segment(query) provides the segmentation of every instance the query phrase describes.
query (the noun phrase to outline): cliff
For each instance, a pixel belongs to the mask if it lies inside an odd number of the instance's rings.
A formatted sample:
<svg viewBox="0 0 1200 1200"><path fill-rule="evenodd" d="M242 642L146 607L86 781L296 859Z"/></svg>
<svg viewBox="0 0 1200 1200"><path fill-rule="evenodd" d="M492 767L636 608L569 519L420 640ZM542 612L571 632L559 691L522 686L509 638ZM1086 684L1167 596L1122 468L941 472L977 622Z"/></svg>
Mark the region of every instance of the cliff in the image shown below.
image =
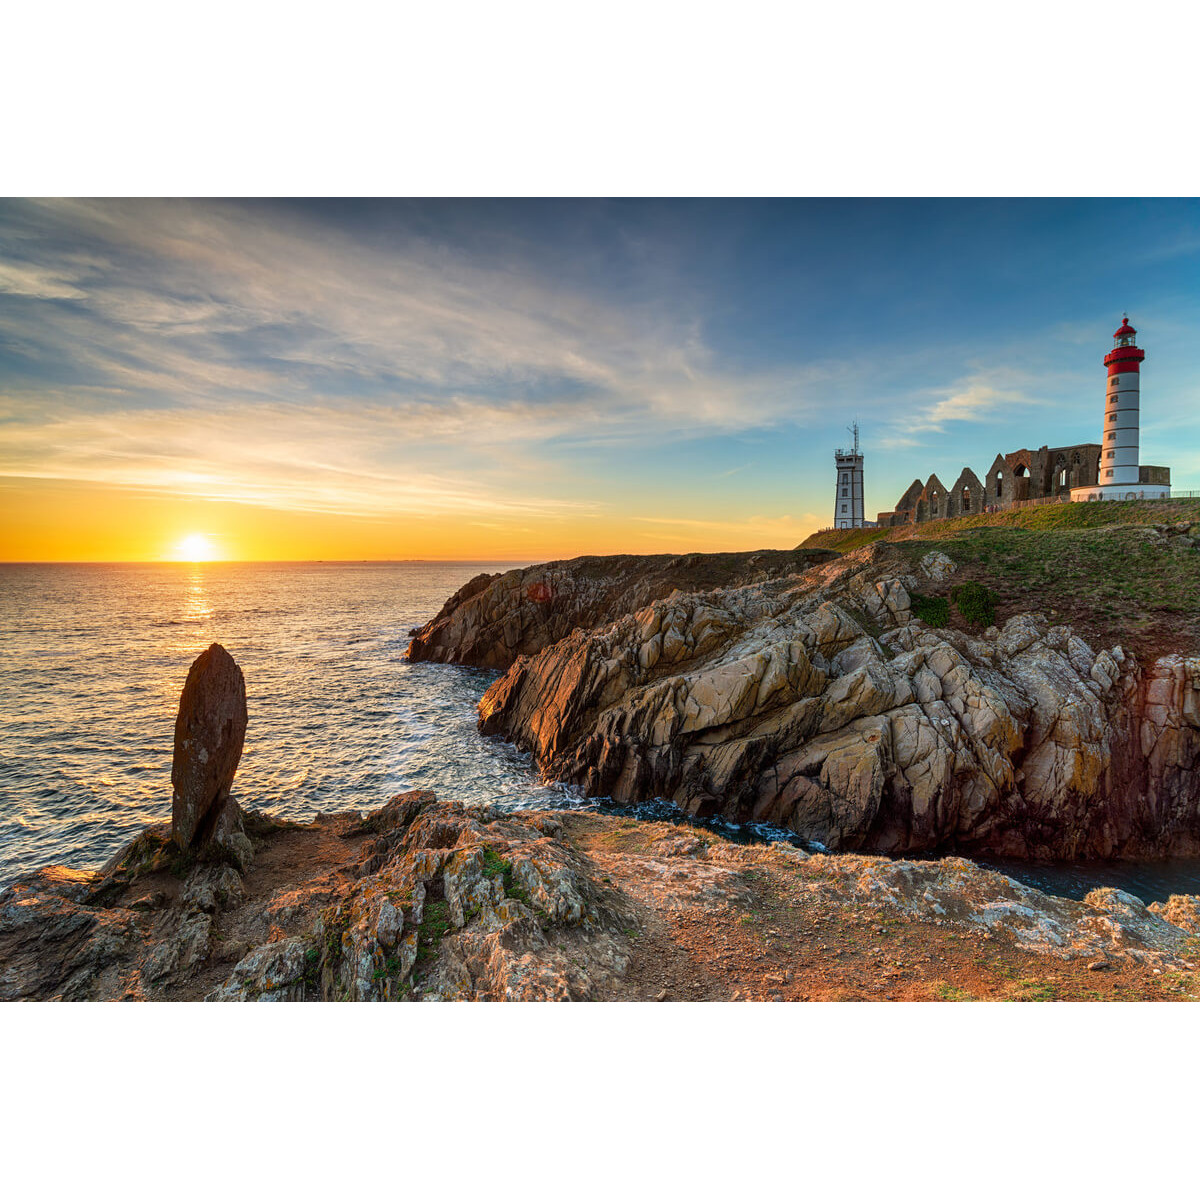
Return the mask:
<svg viewBox="0 0 1200 1200"><path fill-rule="evenodd" d="M912 863L851 855L810 855L789 845L731 845L707 831L580 812L509 813L442 803L420 792L400 795L372 814L335 813L301 826L246 813L252 862L181 851L165 826L149 829L99 872L44 868L0 892L0 999L284 1001L530 1000L1193 999L1200 997L1200 900L1181 896L1149 907L1119 890L1098 889L1079 902L1048 896L960 859Z"/></svg>
<svg viewBox="0 0 1200 1200"><path fill-rule="evenodd" d="M700 590L784 578L813 564L837 558L836 552L818 548L792 551L761 551L745 553L642 556L584 557L491 575L479 574L451 597L432 621L415 631L406 656L412 661L433 661L507 670L519 655L536 653L576 630L601 625L678 590Z"/></svg>
<svg viewBox="0 0 1200 1200"><path fill-rule="evenodd" d="M1088 643L1071 624L1018 608L1021 598L1003 597L997 627L974 628L958 617L939 629L912 615L913 596L940 597L968 573L942 551L879 540L825 564L713 588L671 590L671 570L660 558L645 561L650 590L660 594L645 604L634 560L621 560L625 591L606 589L604 604L565 603L555 624L541 620L523 588L537 568L492 582L426 628L413 651L458 630L471 662L513 663L480 703L480 731L507 737L532 753L545 776L622 803L663 796L689 813L779 823L831 849L900 853L953 850L1033 857L1144 857L1200 854L1200 644L1141 659L1117 642ZM1113 572L1196 571L1193 535L1146 528L1132 531L1145 555L1127 555ZM564 597L595 596L591 574L568 563L546 571Z"/></svg>

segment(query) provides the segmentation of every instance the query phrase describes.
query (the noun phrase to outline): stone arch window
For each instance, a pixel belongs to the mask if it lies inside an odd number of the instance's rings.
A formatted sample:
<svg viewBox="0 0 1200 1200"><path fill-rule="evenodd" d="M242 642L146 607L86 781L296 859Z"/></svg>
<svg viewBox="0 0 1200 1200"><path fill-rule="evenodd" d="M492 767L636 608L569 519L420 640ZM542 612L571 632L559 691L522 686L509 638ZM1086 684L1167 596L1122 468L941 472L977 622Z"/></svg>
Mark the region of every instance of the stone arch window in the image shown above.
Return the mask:
<svg viewBox="0 0 1200 1200"><path fill-rule="evenodd" d="M1018 464L1013 471L1014 476L1020 478L1026 476L1026 468L1024 464Z"/></svg>
<svg viewBox="0 0 1200 1200"><path fill-rule="evenodd" d="M1068 473L1067 469L1064 465L1059 472L1058 481L1060 488L1065 488L1067 484Z"/></svg>
<svg viewBox="0 0 1200 1200"><path fill-rule="evenodd" d="M1002 489L1003 477L1001 472L997 472L995 479L995 494L997 499L1002 498Z"/></svg>
<svg viewBox="0 0 1200 1200"><path fill-rule="evenodd" d="M970 511L971 505L971 495L969 486L963 488L961 505L963 513Z"/></svg>

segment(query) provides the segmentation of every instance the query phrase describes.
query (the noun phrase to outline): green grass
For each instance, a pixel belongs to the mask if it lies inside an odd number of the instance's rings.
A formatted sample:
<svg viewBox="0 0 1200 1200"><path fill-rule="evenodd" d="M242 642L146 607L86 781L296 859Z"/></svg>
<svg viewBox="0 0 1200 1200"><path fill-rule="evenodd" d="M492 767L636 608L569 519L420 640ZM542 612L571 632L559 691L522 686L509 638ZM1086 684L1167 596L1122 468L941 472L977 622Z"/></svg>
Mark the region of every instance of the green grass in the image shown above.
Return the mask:
<svg viewBox="0 0 1200 1200"><path fill-rule="evenodd" d="M519 901L529 907L533 907L532 899L525 889L514 881L512 863L504 859L490 847L485 847L483 851L483 860L482 873L485 878L492 879L500 877L505 896Z"/></svg>
<svg viewBox="0 0 1200 1200"><path fill-rule="evenodd" d="M309 948L305 954L305 968L303 977L306 993L319 997L321 988L321 954L320 949L314 946Z"/></svg>
<svg viewBox="0 0 1200 1200"><path fill-rule="evenodd" d="M976 999L971 993L950 983L940 983L935 990L939 999L949 1002L972 1002Z"/></svg>
<svg viewBox="0 0 1200 1200"><path fill-rule="evenodd" d="M815 535L805 543L846 552L869 542L884 542L908 560L911 572L919 574L919 561L934 550L948 555L957 565L955 605L967 625L1002 624L1016 612L1042 612L1054 623L1072 623L1092 646L1120 643L1138 653L1160 653L1190 645L1200 627L1200 550L1176 538L1161 539L1147 530L1147 525L1200 525L1200 500L1049 505L928 522L894 529L833 531ZM943 624L937 597L916 597L912 611L933 627Z"/></svg>
<svg viewBox="0 0 1200 1200"><path fill-rule="evenodd" d="M485 846L483 850L483 859L482 872L485 878L492 879L500 877L510 880L512 871L511 862L502 858L491 846Z"/></svg>
<svg viewBox="0 0 1200 1200"><path fill-rule="evenodd" d="M977 581L951 587L950 600L968 623L978 626L989 626L994 623L997 599L997 594Z"/></svg>
<svg viewBox="0 0 1200 1200"><path fill-rule="evenodd" d="M401 966L401 962L399 958L392 956L387 958L383 967L376 968L372 975L373 981L377 982L390 976L394 977L399 973Z"/></svg>
<svg viewBox="0 0 1200 1200"><path fill-rule="evenodd" d="M1046 1002L1055 1000L1057 996L1057 991L1054 985L1050 982L1027 979L1018 979L1016 983L1021 992L1014 999L1025 1002Z"/></svg>
<svg viewBox="0 0 1200 1200"><path fill-rule="evenodd" d="M415 967L423 967L436 960L442 940L451 929L450 911L448 902L442 900L425 903L422 918L418 931L418 946Z"/></svg>
<svg viewBox="0 0 1200 1200"><path fill-rule="evenodd" d="M920 619L933 628L942 628L948 624L950 613L948 600L944 597L933 597L913 592L911 596L911 611L914 616Z"/></svg>
<svg viewBox="0 0 1200 1200"><path fill-rule="evenodd" d="M1056 595L1064 606L1084 603L1103 612L1128 610L1130 602L1149 611L1200 613L1200 551L1184 546L1151 542L1137 526L1127 525L1076 531L1041 531L979 528L952 540L904 546L918 558L933 548L948 554L960 568L974 565L1005 590L1033 587Z"/></svg>
<svg viewBox="0 0 1200 1200"><path fill-rule="evenodd" d="M1032 532L1093 529L1124 525L1141 526L1158 523L1200 522L1200 499L1173 501L1136 501L1051 504L937 520L891 528L824 531L810 536L801 547L832 549L847 553L876 541L938 541L980 528L1018 529Z"/></svg>
<svg viewBox="0 0 1200 1200"><path fill-rule="evenodd" d="M800 547L811 549L834 549L841 553L849 553L877 541L887 538L896 531L884 528L879 529L832 530L811 535Z"/></svg>

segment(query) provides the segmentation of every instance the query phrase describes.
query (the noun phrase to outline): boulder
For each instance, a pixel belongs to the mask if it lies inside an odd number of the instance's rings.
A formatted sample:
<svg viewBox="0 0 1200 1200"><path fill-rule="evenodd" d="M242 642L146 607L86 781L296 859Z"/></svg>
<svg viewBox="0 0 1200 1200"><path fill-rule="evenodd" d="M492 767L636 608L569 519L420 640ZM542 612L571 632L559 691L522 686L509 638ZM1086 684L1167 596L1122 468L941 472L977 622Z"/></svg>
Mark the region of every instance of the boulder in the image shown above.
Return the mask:
<svg viewBox="0 0 1200 1200"><path fill-rule="evenodd" d="M920 568L927 577L936 584L944 583L954 572L957 568L955 563L948 556L941 552L935 551L927 554L920 560Z"/></svg>
<svg viewBox="0 0 1200 1200"><path fill-rule="evenodd" d="M224 812L243 749L247 720L245 683L241 669L222 646L214 643L192 663L180 700L175 729L172 781L173 785L172 836L181 849L210 840L219 816L223 826L232 825L234 817ZM233 837L233 830L226 830L226 836Z"/></svg>

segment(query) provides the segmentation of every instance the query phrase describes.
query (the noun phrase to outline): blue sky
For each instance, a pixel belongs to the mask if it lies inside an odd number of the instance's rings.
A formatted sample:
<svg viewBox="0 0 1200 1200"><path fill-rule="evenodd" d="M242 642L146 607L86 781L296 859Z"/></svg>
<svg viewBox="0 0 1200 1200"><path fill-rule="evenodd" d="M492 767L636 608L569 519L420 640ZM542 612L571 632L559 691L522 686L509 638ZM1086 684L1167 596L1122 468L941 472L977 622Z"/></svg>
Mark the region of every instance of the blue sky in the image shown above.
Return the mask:
<svg viewBox="0 0 1200 1200"><path fill-rule="evenodd" d="M788 545L830 520L833 452L855 416L863 429L868 515L889 508L912 478L984 471L998 451L1099 439L1104 379L1101 360L1126 309L1144 347L1142 461L1171 465L1175 487L1200 489L1200 202L1148 200L448 201L0 201L0 476L10 492L34 480L372 521L392 529L471 527L485 556L491 540L515 553Z"/></svg>

